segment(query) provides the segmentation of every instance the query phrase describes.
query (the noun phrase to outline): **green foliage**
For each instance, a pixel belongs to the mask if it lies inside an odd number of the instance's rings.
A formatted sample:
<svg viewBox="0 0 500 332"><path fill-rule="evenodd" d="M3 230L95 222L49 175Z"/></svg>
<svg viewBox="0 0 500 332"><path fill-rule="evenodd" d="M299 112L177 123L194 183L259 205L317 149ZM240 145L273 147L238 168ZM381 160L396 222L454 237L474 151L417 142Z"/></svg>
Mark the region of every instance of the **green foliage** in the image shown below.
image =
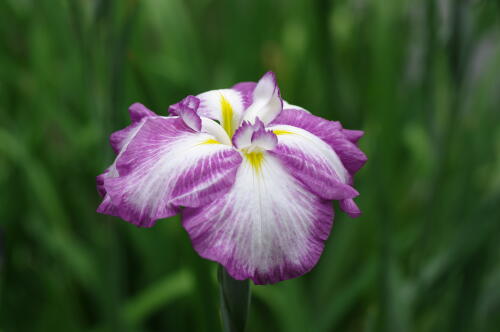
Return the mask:
<svg viewBox="0 0 500 332"><path fill-rule="evenodd" d="M177 218L160 221L153 229L139 229L123 221L94 213L100 201L93 179L108 166L114 156L107 142L109 134L128 125L127 107L138 100L160 114L184 96L257 78L269 69L276 71L284 98L321 116L342 121L345 127L367 131L360 144L370 159L356 179L363 216L353 221L338 211L333 231L319 265L308 275L272 286L254 286L248 331L494 331L500 324L500 113L500 2L491 0L335 0L223 1L209 0L3 0L0 9L0 331L217 331L221 329L215 264L198 258Z"/></svg>

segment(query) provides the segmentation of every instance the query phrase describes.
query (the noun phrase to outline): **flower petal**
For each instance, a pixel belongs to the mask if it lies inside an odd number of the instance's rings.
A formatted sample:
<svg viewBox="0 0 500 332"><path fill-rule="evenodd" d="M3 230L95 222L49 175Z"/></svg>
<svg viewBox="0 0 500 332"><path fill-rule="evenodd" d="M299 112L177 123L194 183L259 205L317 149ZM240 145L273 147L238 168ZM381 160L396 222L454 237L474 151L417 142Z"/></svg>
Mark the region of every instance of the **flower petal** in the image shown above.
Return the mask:
<svg viewBox="0 0 500 332"><path fill-rule="evenodd" d="M190 95L185 98L181 101L169 107L169 113L176 115L181 117L186 125L195 131L200 131L202 126L202 122L200 116L196 112L200 104L200 100L196 97Z"/></svg>
<svg viewBox="0 0 500 332"><path fill-rule="evenodd" d="M120 152L127 141L131 135L133 135L137 128L146 117L157 116L155 113L148 109L142 104L138 103L133 103L129 108L129 113L132 121L131 125L123 129L113 133L110 138L110 142L112 147L116 154Z"/></svg>
<svg viewBox="0 0 500 332"><path fill-rule="evenodd" d="M211 119L205 117L201 117L202 127L201 131L210 135L214 136L216 140L222 144L228 145L231 146L232 144L231 140L228 135L224 130L218 123Z"/></svg>
<svg viewBox="0 0 500 332"><path fill-rule="evenodd" d="M257 84L256 82L241 82L239 83L238 83L231 88L234 90L239 91L243 99L244 109L246 109L252 104L253 100L253 92Z"/></svg>
<svg viewBox="0 0 500 332"><path fill-rule="evenodd" d="M342 132L347 139L353 143L355 143L356 144L360 138L364 135L364 132L360 130L356 130L342 129Z"/></svg>
<svg viewBox="0 0 500 332"><path fill-rule="evenodd" d="M145 107L143 104L139 103L134 103L129 107L129 111L131 119L133 123L138 122L145 118L145 117L152 116L157 116L154 112Z"/></svg>
<svg viewBox="0 0 500 332"><path fill-rule="evenodd" d="M243 122L241 126L237 129L232 138L232 141L235 147L242 149L247 147L251 145L251 139L254 132L254 128L253 125L246 121L244 122Z"/></svg>
<svg viewBox="0 0 500 332"><path fill-rule="evenodd" d="M246 110L244 114L243 120L253 123L257 117L266 124L268 124L278 116L282 109L282 101L279 89L277 85L275 74L272 72L268 72L260 79L252 93L252 103Z"/></svg>
<svg viewBox="0 0 500 332"><path fill-rule="evenodd" d="M139 103L134 103L129 107L129 111L132 122L132 124L125 128L112 134L110 138L110 142L115 152L119 157L142 126L148 117L158 117L156 114L148 109L143 105ZM105 178L118 177L118 172L114 161L113 164L109 167L103 173L96 177L96 184L98 192L102 197L106 197L106 190L104 187L104 182Z"/></svg>
<svg viewBox="0 0 500 332"><path fill-rule="evenodd" d="M271 150L275 148L278 142L277 136L271 131L266 131L263 127L262 130L255 131L252 135L251 140L252 145L259 148L260 149L267 150Z"/></svg>
<svg viewBox="0 0 500 332"><path fill-rule="evenodd" d="M184 111L180 113L180 116L186 125L195 131L200 131L202 127L202 122L200 116L196 114L193 110L184 110Z"/></svg>
<svg viewBox="0 0 500 332"><path fill-rule="evenodd" d="M219 90L212 90L201 94L197 96L200 100L200 104L197 111L198 115L219 121L221 125L230 137L238 127L241 120L244 104L242 96L238 91L231 89L221 89Z"/></svg>
<svg viewBox="0 0 500 332"><path fill-rule="evenodd" d="M354 201L353 199L343 199L345 200L341 200L339 204L341 209L349 215L350 217L355 218L360 216L361 215L361 211Z"/></svg>
<svg viewBox="0 0 500 332"><path fill-rule="evenodd" d="M283 110L271 125L283 124L301 128L317 136L327 143L333 148L340 158L343 164L348 171L352 175L358 171L367 161L367 156L351 141L356 140L356 136L360 137L360 131L356 134L348 133L346 137L339 122L330 121L298 110Z"/></svg>
<svg viewBox="0 0 500 332"><path fill-rule="evenodd" d="M232 277L239 280L250 278L257 284L273 283L302 275L312 269L319 259L333 222L333 211L331 202L321 199L302 186L300 182L290 175L278 159L271 155L264 154L259 167L255 167L255 161L245 157L238 171L235 184L227 194L205 206L194 209L186 208L183 213L183 225L191 237L195 249L202 257L216 261L223 265Z"/></svg>
<svg viewBox="0 0 500 332"><path fill-rule="evenodd" d="M287 125L275 125L267 128L274 132L278 137L278 145L271 153L281 160L292 175L305 184L306 187L314 193L326 199L333 199L337 200L355 197L359 194L355 189L350 186L350 175L335 152L329 145L313 134L303 129Z"/></svg>
<svg viewBox="0 0 500 332"><path fill-rule="evenodd" d="M266 131L264 124L259 118L256 118L254 125L245 120L235 133L232 139L234 146L241 150L241 149L260 150L270 150L274 148L277 143L277 139L275 134L269 131Z"/></svg>
<svg viewBox="0 0 500 332"><path fill-rule="evenodd" d="M231 88L240 92L243 98L245 109L249 107L253 102L253 92L258 83L254 82L241 82L236 84ZM299 106L288 103L287 101L283 99L283 109L295 109L310 113L309 111Z"/></svg>
<svg viewBox="0 0 500 332"><path fill-rule="evenodd" d="M104 179L104 187L120 217L139 226L149 227L153 225L156 219L169 217L176 214L181 206L196 207L211 202L229 190L233 183L239 165L242 159L240 154L232 147L217 142L214 137L206 133L197 133L188 128L179 117L162 118L158 117L147 119L116 162L119 177ZM107 206L104 201L98 211L106 213Z"/></svg>
<svg viewBox="0 0 500 332"><path fill-rule="evenodd" d="M311 113L309 111L299 106L291 104L284 100L283 101L283 110L286 110L291 109L303 111L307 113Z"/></svg>

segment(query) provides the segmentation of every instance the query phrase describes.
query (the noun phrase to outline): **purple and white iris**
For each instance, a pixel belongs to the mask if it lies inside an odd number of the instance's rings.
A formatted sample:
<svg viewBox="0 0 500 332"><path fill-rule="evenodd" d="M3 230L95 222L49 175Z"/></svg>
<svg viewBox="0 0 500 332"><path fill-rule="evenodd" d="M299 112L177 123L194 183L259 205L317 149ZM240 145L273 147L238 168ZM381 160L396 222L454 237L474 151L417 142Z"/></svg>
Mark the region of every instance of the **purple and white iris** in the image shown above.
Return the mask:
<svg viewBox="0 0 500 332"><path fill-rule="evenodd" d="M170 116L159 116L138 103L132 105L129 110L132 121L130 126L113 134L110 140L117 157L111 166L97 178L97 187L104 199L97 212L117 216L138 226L151 228L157 219L170 217L181 213L183 226L189 234L195 249L201 256L222 264L233 278L240 280L250 278L257 284L273 283L299 276L311 270L318 261L332 226L334 214L331 200L339 200L341 209L353 217L359 216L361 212L353 200L359 193L352 187L353 175L366 163L367 157L357 146L358 139L363 135L362 131L343 129L340 123L322 119L297 106L291 105L281 99L274 73L268 72L257 83L247 82L237 84L230 89L212 90L196 96L189 96L169 108Z"/></svg>

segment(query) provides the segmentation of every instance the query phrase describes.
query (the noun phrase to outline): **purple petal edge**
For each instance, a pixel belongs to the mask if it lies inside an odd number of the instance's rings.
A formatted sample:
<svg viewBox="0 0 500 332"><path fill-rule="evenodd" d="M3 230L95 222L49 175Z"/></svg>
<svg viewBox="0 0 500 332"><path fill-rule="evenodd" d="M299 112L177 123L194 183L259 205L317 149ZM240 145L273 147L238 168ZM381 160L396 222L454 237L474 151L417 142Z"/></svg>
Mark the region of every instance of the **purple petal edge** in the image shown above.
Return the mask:
<svg viewBox="0 0 500 332"><path fill-rule="evenodd" d="M257 84L256 82L242 82L235 84L232 88L232 89L237 91L241 94L243 101L244 107L245 109L249 107L253 102L253 91L255 88Z"/></svg>
<svg viewBox="0 0 500 332"><path fill-rule="evenodd" d="M339 122L330 121L299 110L294 110L288 109L282 111L278 116L270 125L276 125L281 124L294 126L304 129L317 136L330 145L338 155L344 165L352 176L367 162L367 157L349 138L355 140L361 138L362 131L350 132L346 138L342 127Z"/></svg>
<svg viewBox="0 0 500 332"><path fill-rule="evenodd" d="M357 205L351 197L350 199L348 199L340 200L339 204L341 209L349 215L350 217L355 218L359 217L362 213L358 206Z"/></svg>

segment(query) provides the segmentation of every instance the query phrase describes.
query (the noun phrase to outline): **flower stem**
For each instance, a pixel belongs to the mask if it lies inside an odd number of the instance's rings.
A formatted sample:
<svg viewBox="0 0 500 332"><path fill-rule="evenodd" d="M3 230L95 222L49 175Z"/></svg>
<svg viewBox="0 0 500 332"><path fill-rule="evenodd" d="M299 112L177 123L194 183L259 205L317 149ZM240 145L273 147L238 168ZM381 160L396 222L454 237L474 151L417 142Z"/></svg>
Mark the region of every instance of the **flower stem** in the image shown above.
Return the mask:
<svg viewBox="0 0 500 332"><path fill-rule="evenodd" d="M251 294L249 280L235 280L229 275L223 266L219 265L218 272L218 279L220 287L219 291L221 304L221 313L224 332L244 332L249 310Z"/></svg>

